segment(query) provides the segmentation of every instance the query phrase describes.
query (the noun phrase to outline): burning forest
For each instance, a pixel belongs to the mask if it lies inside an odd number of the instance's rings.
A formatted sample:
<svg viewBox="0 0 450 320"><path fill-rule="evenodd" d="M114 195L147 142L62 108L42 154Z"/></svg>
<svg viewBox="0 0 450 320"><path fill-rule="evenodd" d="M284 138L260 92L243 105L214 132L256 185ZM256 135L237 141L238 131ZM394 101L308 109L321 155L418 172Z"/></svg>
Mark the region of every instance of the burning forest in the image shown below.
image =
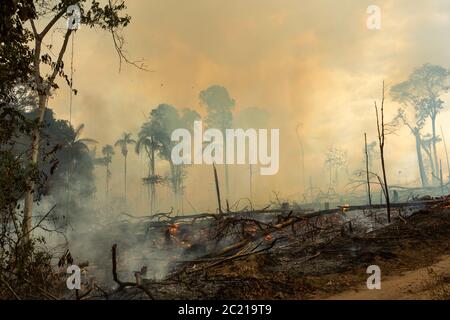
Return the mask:
<svg viewBox="0 0 450 320"><path fill-rule="evenodd" d="M324 0L317 3L234 1L167 1L1 0L0 13L0 300L165 300L186 301L177 314L213 316L215 310L193 305L188 301L232 300L249 302L239 309L240 314L268 315L273 311L270 303L251 306L251 301L300 300L359 300L450 300L450 166L447 146L450 116L450 49L441 36L449 30L450 5L435 1L414 5L388 0L368 7L355 0L343 5ZM237 312L236 305L224 305L231 316ZM404 19L403 7L410 7L409 19Z"/></svg>

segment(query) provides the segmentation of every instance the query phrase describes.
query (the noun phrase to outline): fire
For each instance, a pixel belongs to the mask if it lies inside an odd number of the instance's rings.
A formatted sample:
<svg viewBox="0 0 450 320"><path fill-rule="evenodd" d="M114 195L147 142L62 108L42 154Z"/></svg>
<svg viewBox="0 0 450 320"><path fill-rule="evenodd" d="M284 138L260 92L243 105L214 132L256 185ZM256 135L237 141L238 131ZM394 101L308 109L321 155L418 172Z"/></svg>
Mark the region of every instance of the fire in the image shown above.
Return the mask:
<svg viewBox="0 0 450 320"><path fill-rule="evenodd" d="M179 227L180 227L178 223L175 223L169 226L169 231L170 235L174 236L177 235L178 231L179 231Z"/></svg>
<svg viewBox="0 0 450 320"><path fill-rule="evenodd" d="M269 234L265 236L264 239L266 241L272 241L273 240L273 236L270 234Z"/></svg>

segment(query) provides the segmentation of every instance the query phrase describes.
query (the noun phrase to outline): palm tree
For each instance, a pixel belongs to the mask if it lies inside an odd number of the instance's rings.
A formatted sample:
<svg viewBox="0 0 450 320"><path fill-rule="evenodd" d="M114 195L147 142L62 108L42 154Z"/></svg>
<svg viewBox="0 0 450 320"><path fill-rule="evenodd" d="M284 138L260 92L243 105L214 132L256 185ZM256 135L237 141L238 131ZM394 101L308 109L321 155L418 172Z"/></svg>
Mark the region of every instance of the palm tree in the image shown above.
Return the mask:
<svg viewBox="0 0 450 320"><path fill-rule="evenodd" d="M128 145L136 144L136 141L132 139L132 134L127 132L124 132L119 140L117 140L114 146L116 147L120 147L121 148L121 152L124 158L124 193L125 203L127 199L127 161L128 149Z"/></svg>
<svg viewBox="0 0 450 320"><path fill-rule="evenodd" d="M106 202L108 201L109 185L109 179L111 175L109 168L110 163L112 162L112 158L115 153L114 150L113 146L109 145L105 145L102 149L103 161L103 163L106 167Z"/></svg>
<svg viewBox="0 0 450 320"><path fill-rule="evenodd" d="M68 213L70 201L70 195L71 191L70 189L71 181L71 176L75 163L74 161L75 155L84 153L91 153L87 145L90 144L94 144L98 143L96 140L88 138L80 138L82 132L85 126L86 125L82 124L75 129L70 131L70 132L66 138L66 144L64 145L64 149L70 158L69 164L67 170L67 206L66 210Z"/></svg>
<svg viewBox="0 0 450 320"><path fill-rule="evenodd" d="M67 141L65 146L64 147L70 152L68 153L74 154L80 152L90 152L88 146L86 145L90 144L94 144L98 143L96 140L88 138L80 138L82 132L85 126L86 125L82 124L77 127L77 128L73 130L67 138Z"/></svg>

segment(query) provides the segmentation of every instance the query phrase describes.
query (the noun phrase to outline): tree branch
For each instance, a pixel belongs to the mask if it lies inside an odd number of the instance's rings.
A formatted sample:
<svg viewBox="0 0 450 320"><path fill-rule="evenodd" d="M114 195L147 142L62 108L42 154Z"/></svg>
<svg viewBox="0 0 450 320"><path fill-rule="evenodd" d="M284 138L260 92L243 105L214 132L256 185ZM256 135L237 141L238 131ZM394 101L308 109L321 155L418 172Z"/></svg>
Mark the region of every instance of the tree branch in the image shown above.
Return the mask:
<svg viewBox="0 0 450 320"><path fill-rule="evenodd" d="M55 67L52 74L49 78L49 85L47 88L49 91L58 73L61 66L64 55L67 48L68 42L71 34L73 30L69 29L68 29L64 37L64 41L60 51L59 54Z"/></svg>
<svg viewBox="0 0 450 320"><path fill-rule="evenodd" d="M55 24L59 19L63 16L67 9L67 7L64 7L64 9L57 13L47 25L40 34L38 34L39 39L42 40Z"/></svg>
<svg viewBox="0 0 450 320"><path fill-rule="evenodd" d="M40 36L39 35L38 33L33 19L30 20L30 21L33 32L33 33L36 38Z"/></svg>

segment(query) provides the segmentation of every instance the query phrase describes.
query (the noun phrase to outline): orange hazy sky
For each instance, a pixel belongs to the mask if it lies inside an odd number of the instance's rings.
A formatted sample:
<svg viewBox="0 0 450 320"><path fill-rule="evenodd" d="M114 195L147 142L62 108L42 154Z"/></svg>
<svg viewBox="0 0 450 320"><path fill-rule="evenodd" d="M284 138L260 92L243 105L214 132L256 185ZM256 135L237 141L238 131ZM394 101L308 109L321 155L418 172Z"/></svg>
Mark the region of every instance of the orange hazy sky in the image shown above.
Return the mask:
<svg viewBox="0 0 450 320"><path fill-rule="evenodd" d="M75 87L80 91L74 99L73 124L86 124L84 136L98 140L101 145L114 143L123 131L137 132L151 109L162 103L168 103L180 108L192 107L204 115L205 111L198 99L199 92L213 84L224 85L236 101L235 115L245 108L254 107L265 109L269 114L269 128L280 128L280 172L274 177L254 177L255 201L261 205L270 200L274 191L279 191L282 196L297 199L303 190L303 177L300 167L300 152L295 131L298 124L302 125L301 135L305 145L306 178L312 177L314 184L326 190L328 181L324 163L326 151L332 146L348 151L350 172L362 168L364 132L368 134L370 141L376 140L373 101L380 99L382 80L389 86L406 79L413 69L427 62L450 68L450 2L393 0L377 1L343 0L339 1L327 0L304 1L296 0L128 0L127 6L133 22L124 31L128 55L135 60L143 59L151 72L145 72L126 65L118 73L118 61L110 35L100 30L79 29L74 40ZM387 158L391 180L406 179L412 183L418 179L413 137L403 128L387 140ZM197 210L214 210L211 168L193 168L188 171L186 196ZM233 200L248 196L248 177L246 167L232 167L231 180ZM130 157L129 179L133 196L138 199L140 179L146 164L133 153ZM68 119L69 90L62 84L60 89L49 103L59 117ZM382 30L367 30L367 6L375 4L381 8ZM122 159L118 149L113 164L113 192L120 196L122 183ZM447 105L437 122L444 127L450 118ZM387 100L388 118L393 116L399 105ZM103 171L97 170L98 189L103 187ZM161 201L161 210L171 206L169 201ZM164 173L168 167L160 162L158 170ZM56 46L61 34L55 33L53 37ZM169 192L161 190L161 198ZM66 67L71 62L66 56Z"/></svg>

